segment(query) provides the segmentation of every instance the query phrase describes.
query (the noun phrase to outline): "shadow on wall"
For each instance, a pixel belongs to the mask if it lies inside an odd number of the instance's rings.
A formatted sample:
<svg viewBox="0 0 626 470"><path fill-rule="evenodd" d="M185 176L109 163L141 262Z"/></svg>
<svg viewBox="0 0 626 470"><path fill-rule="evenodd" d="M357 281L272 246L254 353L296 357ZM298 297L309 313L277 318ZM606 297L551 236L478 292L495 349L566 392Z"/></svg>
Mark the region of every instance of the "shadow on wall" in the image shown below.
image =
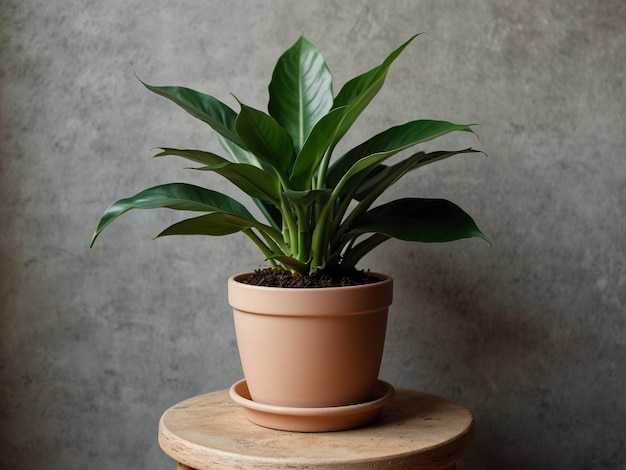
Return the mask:
<svg viewBox="0 0 626 470"><path fill-rule="evenodd" d="M619 391L610 389L614 382L593 379L599 374L588 352L604 337L585 325L568 322L568 312L561 308L563 302L537 273L507 265L498 272L480 265L482 257L473 262L457 246L447 253L425 247L428 253L420 251L420 268L416 271L415 250L404 251L405 260L394 260L394 271L412 274L394 277L397 301L392 308L388 338L391 343L389 363L399 378L395 383L436 394L461 402L473 413L476 423L476 442L465 461L469 468L541 468L551 461L555 468L579 467L581 455L587 458L585 469L620 460L616 453L622 446L612 430L619 429L617 403L607 403L607 398L619 396ZM599 432L607 436L605 452L597 447ZM615 422L598 423L597 416L615 416ZM589 450L581 449L580 440L586 433ZM545 305L544 311L531 311L528 305ZM523 273L525 287L521 289L517 273Z"/></svg>
<svg viewBox="0 0 626 470"><path fill-rule="evenodd" d="M527 319L520 306L515 307L500 301L502 293L495 293L488 283L482 283L449 266L431 266L426 271L435 276L423 282L399 280L397 289L410 294L403 301L416 307L401 310L405 312L402 322L411 333L413 340L402 346L402 355L411 363L417 383L411 384L412 388L423 389L460 402L473 413L476 423L476 437L474 446L464 461L471 468L485 468L481 465L489 461L491 468L533 468L528 461L522 465L518 451L507 452L523 439L519 435L525 412L519 405L530 397L520 397L521 390L534 381L537 358L541 349L541 343L547 334L543 325Z"/></svg>

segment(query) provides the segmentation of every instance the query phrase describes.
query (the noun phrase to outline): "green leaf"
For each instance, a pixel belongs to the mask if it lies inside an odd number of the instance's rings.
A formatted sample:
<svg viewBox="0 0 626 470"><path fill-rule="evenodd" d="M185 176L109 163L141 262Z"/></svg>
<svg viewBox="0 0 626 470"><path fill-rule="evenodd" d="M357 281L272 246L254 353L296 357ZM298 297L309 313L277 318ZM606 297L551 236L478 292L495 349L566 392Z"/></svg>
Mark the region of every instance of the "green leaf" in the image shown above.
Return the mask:
<svg viewBox="0 0 626 470"><path fill-rule="evenodd" d="M141 82L147 89L172 101L196 118L210 125L217 133L239 146L245 148L245 146L237 134L234 129L234 125L236 117L236 112L222 102L211 96L184 87L174 86L154 86Z"/></svg>
<svg viewBox="0 0 626 470"><path fill-rule="evenodd" d="M293 142L288 132L276 122L274 118L260 111L245 105L241 103L241 110L235 122L236 131L247 147L251 151L262 161L268 164L284 177L288 174L293 162L294 154Z"/></svg>
<svg viewBox="0 0 626 470"><path fill-rule="evenodd" d="M221 175L237 186L249 196L262 201L271 203L277 207L280 203L280 187L279 183L274 176L252 165L226 162L225 163L196 168L199 171L211 171Z"/></svg>
<svg viewBox="0 0 626 470"><path fill-rule="evenodd" d="M160 152L154 155L154 158L165 156L177 156L205 165L213 165L227 162L229 161L213 153L199 150L185 149L179 149L164 147L162 147Z"/></svg>
<svg viewBox="0 0 626 470"><path fill-rule="evenodd" d="M146 209L165 208L181 210L214 212L215 211L223 212L246 218L253 218L248 210L239 202L226 195L200 187L183 183L171 183L147 189L131 197L118 200L106 209L92 238L91 247L102 230L123 214L133 209Z"/></svg>
<svg viewBox="0 0 626 470"><path fill-rule="evenodd" d="M337 144L382 87L389 68L394 61L417 35L411 38L389 55L381 65L369 71L354 78L344 85L334 101L332 110L325 117L321 119L311 132L295 162L292 179L292 184L297 188L303 189L311 186L311 182L314 175L319 175L318 187L333 187L326 180L326 171L331 154Z"/></svg>
<svg viewBox="0 0 626 470"><path fill-rule="evenodd" d="M255 221L251 218L246 218L226 213L216 212L193 218L184 220L172 225L160 233L156 238L175 235L199 235L220 236L227 235L245 230L246 229L258 227L260 223Z"/></svg>
<svg viewBox="0 0 626 470"><path fill-rule="evenodd" d="M258 160L254 154L220 135L218 135L218 140L220 144L232 159L234 161L238 163L247 163L267 170L271 170L271 167Z"/></svg>
<svg viewBox="0 0 626 470"><path fill-rule="evenodd" d="M377 155L386 158L413 146L442 136L455 131L473 132L470 125L464 124L456 124L445 121L425 120L416 120L389 129L376 135L365 142L347 152L332 165L328 173L327 184L331 187L335 186L349 174L354 174L356 168L360 171L370 165L364 165L365 161L372 162L380 159L368 157Z"/></svg>
<svg viewBox="0 0 626 470"><path fill-rule="evenodd" d="M268 108L270 115L274 117L278 123L287 130L293 139L296 152L300 150L314 125L330 110L333 103L332 82L332 76L322 55L305 37L301 36L296 43L280 57L275 67L269 87L270 98Z"/></svg>
<svg viewBox="0 0 626 470"><path fill-rule="evenodd" d="M154 157L170 155L180 156L196 162L205 164L206 166L194 169L202 171L212 171L221 175L230 181L251 197L277 205L279 204L280 196L280 189L279 184L274 176L255 166L241 163L233 163L212 153L196 150L184 150L168 148L163 148L165 149Z"/></svg>
<svg viewBox="0 0 626 470"><path fill-rule="evenodd" d="M372 69L357 76L346 82L337 95L334 100L332 109L347 106L362 99L368 98L370 102L381 88L383 84L375 78L382 76L383 80L386 77L381 69L384 64L380 64Z"/></svg>
<svg viewBox="0 0 626 470"><path fill-rule="evenodd" d="M302 149L297 156L293 168L290 181L295 188L303 189L311 187L311 182L318 168L320 163L326 154L332 150L337 141L337 132L339 131L340 125L348 111L348 107L344 107L335 109L322 118L313 129L309 135Z"/></svg>
<svg viewBox="0 0 626 470"><path fill-rule="evenodd" d="M330 155L334 148L382 87L389 67L415 37L411 38L389 55L381 65L347 82L339 93L334 102L332 111L321 119L311 132L295 162L291 181L294 186L302 189L310 187L313 176L318 170L318 166L323 163L322 171L319 176L325 180L326 168ZM334 185L321 181L329 188Z"/></svg>
<svg viewBox="0 0 626 470"><path fill-rule="evenodd" d="M238 163L245 163L262 169L266 172L273 175L275 173L272 167L261 161L252 153L250 151L246 150L221 136L218 136L218 140L222 146L228 153L233 160ZM255 203L259 208L270 224L275 228L279 228L282 224L282 216L279 210L275 207L259 200L255 199Z"/></svg>
<svg viewBox="0 0 626 470"><path fill-rule="evenodd" d="M448 242L464 238L479 237L489 242L488 238L483 234L469 215L454 203L441 199L428 199L406 198L393 201L370 210L353 222L350 233L379 233L390 237L407 241L426 242Z"/></svg>
<svg viewBox="0 0 626 470"><path fill-rule="evenodd" d="M363 110L366 108L382 87L389 69L392 64L403 51L419 34L416 34L391 53L379 66L348 81L341 89L334 101L333 109L345 106L349 106L349 111L342 122L337 135L338 140L342 138L356 120Z"/></svg>
<svg viewBox="0 0 626 470"><path fill-rule="evenodd" d="M405 174L409 171L433 162L441 160L460 153L473 153L478 151L470 148L464 150L447 152L443 151L429 153L419 152L394 165L388 167L382 164L375 166L368 172L367 177L355 182L351 195L356 200L360 202L357 205L341 223L341 227L335 236L341 237L345 231L347 226L349 228L353 220L368 210L374 201L389 187Z"/></svg>
<svg viewBox="0 0 626 470"><path fill-rule="evenodd" d="M366 198L373 201L385 190L395 183L399 179L408 172L416 169L431 163L437 162L455 155L469 153L483 153L479 151L471 148L453 151L438 151L429 153L419 152L391 166L381 165L375 167L366 180L359 188L353 198L360 202Z"/></svg>

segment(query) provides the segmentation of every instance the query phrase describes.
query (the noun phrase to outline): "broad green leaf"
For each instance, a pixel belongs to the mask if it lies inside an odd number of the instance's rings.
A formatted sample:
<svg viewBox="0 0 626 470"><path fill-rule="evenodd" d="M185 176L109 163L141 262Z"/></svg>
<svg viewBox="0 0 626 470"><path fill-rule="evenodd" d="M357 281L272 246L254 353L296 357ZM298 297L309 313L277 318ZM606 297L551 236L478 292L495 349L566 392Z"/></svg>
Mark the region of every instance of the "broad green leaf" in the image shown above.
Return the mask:
<svg viewBox="0 0 626 470"><path fill-rule="evenodd" d="M236 112L226 105L212 96L201 93L188 88L176 86L153 86L142 82L143 85L151 91L164 97L172 101L196 118L208 124L220 135L239 146L245 148L245 146L235 131L234 125L236 117Z"/></svg>
<svg viewBox="0 0 626 470"><path fill-rule="evenodd" d="M213 212L214 211L229 213L244 218L252 218L251 214L242 204L230 197L215 191L184 183L171 183L147 189L131 197L119 200L106 209L92 238L91 247L100 233L117 218L128 211L134 209L145 209L166 208L180 210Z"/></svg>
<svg viewBox="0 0 626 470"><path fill-rule="evenodd" d="M259 160L254 154L249 151L244 149L219 135L218 139L223 148L228 152L231 157L235 162L248 164L262 169L266 172L273 175L275 172L271 166ZM269 204L255 198L254 202L270 224L276 229L280 229L282 225L282 215L278 209L273 205Z"/></svg>
<svg viewBox="0 0 626 470"><path fill-rule="evenodd" d="M297 156L293 168L290 180L294 188L304 189L311 187L311 182L318 168L321 161L328 152L331 152L337 141L337 135L340 125L348 110L347 106L335 109L322 118L314 127L308 137L302 149Z"/></svg>
<svg viewBox="0 0 626 470"><path fill-rule="evenodd" d="M347 227L349 228L353 220L368 210L374 201L389 187L405 174L409 171L433 162L441 160L460 153L472 153L477 151L470 148L464 150L447 152L443 151L429 153L419 152L394 165L388 167L382 164L375 166L368 172L367 177L355 181L354 186L351 190L350 196L359 202L342 222L338 235L343 234ZM352 182L346 186L352 186Z"/></svg>
<svg viewBox="0 0 626 470"><path fill-rule="evenodd" d="M259 160L254 154L247 150L246 150L219 135L218 139L223 148L227 151L230 156L235 162L248 164L262 169L266 172L273 175L275 172L271 166ZM261 211L267 220L274 228L279 229L282 224L282 216L279 210L273 205L268 204L255 198L254 202Z"/></svg>
<svg viewBox="0 0 626 470"><path fill-rule="evenodd" d="M396 152L381 152L362 158L353 164L349 169L335 185L331 184L334 188L334 195L337 197L342 197L343 193L347 192L352 195L357 190L363 179L365 179L366 175L361 175L361 179L359 181L349 182L352 177L365 170L372 169L376 167L380 161L383 161L391 156ZM348 185L348 191L344 188Z"/></svg>
<svg viewBox="0 0 626 470"><path fill-rule="evenodd" d="M333 103L332 82L332 76L322 55L305 37L301 36L296 43L280 57L275 67L269 87L270 100L268 106L269 113L292 136L296 153L300 150L314 125L330 110Z"/></svg>
<svg viewBox="0 0 626 470"><path fill-rule="evenodd" d="M193 218L184 220L172 225L160 233L157 238L166 236L177 235L198 235L221 236L238 232L243 230L260 226L260 223L251 218L246 218L226 213L217 212Z"/></svg>
<svg viewBox="0 0 626 470"><path fill-rule="evenodd" d="M323 158L328 159L336 144L342 139L345 134L382 87L388 70L391 65L400 54L417 35L415 35L388 56L382 64L366 73L358 76L346 83L334 101L333 108L329 114L320 120L305 143L295 162L292 178L292 183L295 187L304 189L308 187ZM332 183L325 182L327 187L334 187Z"/></svg>
<svg viewBox="0 0 626 470"><path fill-rule="evenodd" d="M293 142L288 132L276 122L274 118L260 111L245 105L241 103L241 110L235 122L236 131L247 147L251 151L260 159L275 169L282 175L286 177L293 163L294 153Z"/></svg>
<svg viewBox="0 0 626 470"><path fill-rule="evenodd" d="M205 165L213 165L227 162L229 161L213 153L205 151L188 149L179 149L164 147L162 147L160 152L154 155L154 158L165 156L177 156Z"/></svg>
<svg viewBox="0 0 626 470"><path fill-rule="evenodd" d="M266 171L272 168L259 161L253 153L235 144L231 141L218 134L218 141L234 162L241 163L246 163L265 169Z"/></svg>
<svg viewBox="0 0 626 470"><path fill-rule="evenodd" d="M370 101L381 88L382 84L376 82L376 77L384 73L380 70L383 64L381 64L368 71L361 74L353 78L346 82L337 95L334 100L332 109L348 106L356 101L364 95L368 88L374 84L375 86L371 88L370 93L373 93Z"/></svg>
<svg viewBox="0 0 626 470"><path fill-rule="evenodd" d="M349 110L339 128L337 134L337 140L342 138L356 120L361 113L369 104L383 86L386 76L391 65L404 50L418 35L417 33L391 53L379 66L348 81L341 89L334 101L333 109L344 106L348 106Z"/></svg>
<svg viewBox="0 0 626 470"><path fill-rule="evenodd" d="M426 242L448 242L464 238L479 237L489 242L488 238L483 234L469 215L454 203L441 199L428 199L404 198L374 208L355 220L351 228L351 233L379 233L390 237L407 241Z"/></svg>
<svg viewBox="0 0 626 470"><path fill-rule="evenodd" d="M218 140L222 146L237 163L246 163L260 168L269 173L273 173L274 171L272 167L260 161L250 152L234 144L221 136L218 136ZM255 203L272 226L277 229L282 226L282 216L279 210L275 207L255 199Z"/></svg>
<svg viewBox="0 0 626 470"><path fill-rule="evenodd" d="M280 189L278 181L270 174L259 168L248 164L238 163L233 163L212 153L196 150L185 150L166 148L154 157L170 155L180 156L196 162L205 164L206 166L194 169L202 171L212 171L222 176L230 181L251 197L277 205L279 204L280 194Z"/></svg>
<svg viewBox="0 0 626 470"><path fill-rule="evenodd" d="M275 206L280 205L280 187L279 183L274 176L252 165L227 162L225 163L196 168L196 170L203 171L211 171L221 175L230 181L252 198L271 203Z"/></svg>
<svg viewBox="0 0 626 470"><path fill-rule="evenodd" d="M367 179L359 188L354 197L357 201L361 201L365 199L374 200L388 188L404 175L410 171L414 170L428 164L443 160L455 155L469 153L483 153L468 147L467 149L452 151L440 151L428 153L423 152L419 152L391 166L379 165L369 174Z"/></svg>
<svg viewBox="0 0 626 470"><path fill-rule="evenodd" d="M377 155L388 157L413 146L442 136L455 131L461 131L473 133L471 125L450 123L446 121L424 120L416 120L385 130L349 151L337 160L331 167L328 174L327 182L330 187L334 187L350 173L355 174L354 169L359 168L359 172L368 165L364 165L365 161L371 162L377 160L369 157Z"/></svg>

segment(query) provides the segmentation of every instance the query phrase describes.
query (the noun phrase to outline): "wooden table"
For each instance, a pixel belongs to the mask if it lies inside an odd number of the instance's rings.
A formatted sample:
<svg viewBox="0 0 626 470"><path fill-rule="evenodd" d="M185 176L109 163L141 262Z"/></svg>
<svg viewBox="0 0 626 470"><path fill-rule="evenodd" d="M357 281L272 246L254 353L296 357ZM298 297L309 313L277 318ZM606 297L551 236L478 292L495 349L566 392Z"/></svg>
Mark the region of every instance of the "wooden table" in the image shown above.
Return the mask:
<svg viewBox="0 0 626 470"><path fill-rule="evenodd" d="M161 418L159 425L159 443L164 452L178 463L178 470L250 469L350 469L359 470L398 469L451 470L471 446L473 438L473 418L469 411L457 403L432 395L401 389L397 391L393 401L386 405L379 420L366 427L347 431L320 433L303 433L278 431L261 427L251 423L244 417L243 409L232 401L227 390L201 395L184 401L167 410Z"/></svg>

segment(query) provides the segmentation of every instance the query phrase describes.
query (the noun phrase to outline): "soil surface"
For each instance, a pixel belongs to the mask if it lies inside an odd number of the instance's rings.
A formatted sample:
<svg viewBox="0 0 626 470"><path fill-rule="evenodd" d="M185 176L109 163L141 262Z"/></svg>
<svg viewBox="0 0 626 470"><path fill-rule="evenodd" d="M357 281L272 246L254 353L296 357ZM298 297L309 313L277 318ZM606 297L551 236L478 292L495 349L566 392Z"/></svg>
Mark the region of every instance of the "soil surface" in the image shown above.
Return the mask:
<svg viewBox="0 0 626 470"><path fill-rule="evenodd" d="M380 279L371 275L365 271L355 269L348 272L329 273L325 272L318 275L298 275L286 270L269 268L257 270L250 276L241 282L247 284L270 287L295 288L312 288L335 287L361 285L379 282Z"/></svg>

